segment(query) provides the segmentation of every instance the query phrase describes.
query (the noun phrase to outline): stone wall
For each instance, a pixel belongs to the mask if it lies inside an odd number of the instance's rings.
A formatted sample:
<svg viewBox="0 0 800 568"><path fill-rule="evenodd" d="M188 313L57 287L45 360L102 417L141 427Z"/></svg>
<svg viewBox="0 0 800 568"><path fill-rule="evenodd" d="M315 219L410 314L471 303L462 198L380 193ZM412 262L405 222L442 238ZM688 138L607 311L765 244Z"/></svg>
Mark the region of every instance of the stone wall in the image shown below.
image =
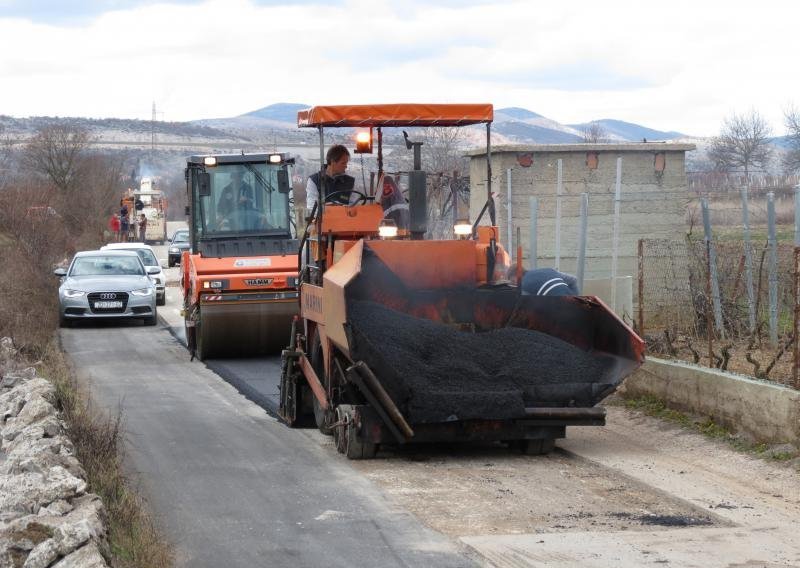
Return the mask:
<svg viewBox="0 0 800 568"><path fill-rule="evenodd" d="M105 545L106 532L103 505L97 496L87 492L86 474L74 454L74 450L55 407L55 386L47 380L37 376L35 367L21 368L17 361L16 352L9 337L0 340L0 499L0 568L23 566L27 568L92 568L108 566L101 552Z"/></svg>
<svg viewBox="0 0 800 568"><path fill-rule="evenodd" d="M561 270L574 273L576 266L581 193L589 193L589 213L585 277L590 278L610 277L611 267L616 158L622 157L621 189L622 193L618 275L637 275L637 243L640 238L680 239L686 232L684 220L687 188L684 152L695 149L693 144L644 143L640 144L588 144L500 146L492 149L492 190L499 193L496 204L502 244L507 246L509 168L511 183L512 224L514 239L518 226L521 230L525 266L530 267L530 196L539 198L538 245L539 266L554 266L557 170L558 159L562 159ZM470 217L473 222L487 199L485 151L470 152ZM489 224L488 214L482 223Z"/></svg>

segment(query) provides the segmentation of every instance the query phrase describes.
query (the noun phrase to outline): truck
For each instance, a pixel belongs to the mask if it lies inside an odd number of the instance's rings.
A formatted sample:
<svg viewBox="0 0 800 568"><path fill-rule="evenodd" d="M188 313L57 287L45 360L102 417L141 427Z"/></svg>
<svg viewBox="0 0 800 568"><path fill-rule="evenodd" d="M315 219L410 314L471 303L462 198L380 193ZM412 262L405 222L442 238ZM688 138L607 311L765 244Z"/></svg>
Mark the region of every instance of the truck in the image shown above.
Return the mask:
<svg viewBox="0 0 800 568"><path fill-rule="evenodd" d="M136 209L134 206L134 211L137 216L144 214L147 220L144 242L152 244L156 243L163 245L167 239L167 202L166 198L161 190L156 188L154 179L149 177L143 177L140 181L140 186L138 190L134 192L135 203L141 203L143 209Z"/></svg>
<svg viewBox="0 0 800 568"><path fill-rule="evenodd" d="M377 185L360 189L324 187L301 242L303 252L298 315L287 348L282 351L279 416L290 427L312 424L333 437L336 449L350 459L374 458L380 446L440 442L500 442L531 455L551 452L557 439L565 437L567 426L604 425L606 409L597 405L643 362L644 341L598 298L587 296L542 296L523 294L521 253L514 266L501 243L495 215L491 165L491 124L494 112L491 104L397 104L389 105L319 106L298 112L298 126L318 129L320 142L327 127L356 129L356 151L369 152L377 133ZM407 227L380 204L390 185L382 170L382 129L389 127L459 127L486 126L486 201L476 219L457 222L449 239L431 240L427 228L427 177L421 166L422 143L406 137L406 147L414 152L407 192L408 212Z"/></svg>
<svg viewBox="0 0 800 568"><path fill-rule="evenodd" d="M246 356L279 352L285 345L297 309L298 251L292 194L290 183L293 159L282 153L197 155L188 157L185 173L189 219L190 247L181 255L181 281L183 293L183 313L188 347L193 356L201 360L211 357Z"/></svg>

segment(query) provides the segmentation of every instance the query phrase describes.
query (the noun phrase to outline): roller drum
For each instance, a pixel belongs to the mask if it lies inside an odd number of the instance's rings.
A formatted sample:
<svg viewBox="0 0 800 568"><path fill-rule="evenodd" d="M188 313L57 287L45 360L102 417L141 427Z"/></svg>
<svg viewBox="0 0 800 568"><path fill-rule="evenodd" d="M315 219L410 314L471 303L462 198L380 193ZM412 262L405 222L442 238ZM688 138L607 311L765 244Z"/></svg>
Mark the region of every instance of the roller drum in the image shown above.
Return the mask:
<svg viewBox="0 0 800 568"><path fill-rule="evenodd" d="M202 304L197 329L197 354L200 359L216 357L239 357L280 353L289 341L293 316L297 314L297 304L295 300L286 301L229 303Z"/></svg>

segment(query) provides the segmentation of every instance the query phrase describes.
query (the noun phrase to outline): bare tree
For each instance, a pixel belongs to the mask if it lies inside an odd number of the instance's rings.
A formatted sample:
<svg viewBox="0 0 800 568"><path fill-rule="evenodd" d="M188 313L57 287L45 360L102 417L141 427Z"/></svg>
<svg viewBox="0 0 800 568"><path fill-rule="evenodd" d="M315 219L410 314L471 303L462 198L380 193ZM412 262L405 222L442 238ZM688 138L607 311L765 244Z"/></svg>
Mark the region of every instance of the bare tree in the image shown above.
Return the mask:
<svg viewBox="0 0 800 568"><path fill-rule="evenodd" d="M800 170L800 110L792 104L784 113L785 125L787 129L787 135L789 148L784 158L784 165L787 170L792 171Z"/></svg>
<svg viewBox="0 0 800 568"><path fill-rule="evenodd" d="M608 134L604 127L599 123L594 121L584 125L581 131L581 135L583 143L604 143L608 141Z"/></svg>
<svg viewBox="0 0 800 568"><path fill-rule="evenodd" d="M41 128L31 139L26 146L23 156L23 165L30 171L46 178L62 193L68 193L78 187L84 158L84 151L92 141L89 132L82 128L66 124L57 124Z"/></svg>
<svg viewBox="0 0 800 568"><path fill-rule="evenodd" d="M752 109L747 114L739 115L735 113L724 120L720 135L714 138L708 151L709 157L718 170L727 171L738 168L743 168L746 179L749 179L749 174L752 167L765 167L771 159L772 151L769 141L771 134L771 128L766 121L756 110Z"/></svg>

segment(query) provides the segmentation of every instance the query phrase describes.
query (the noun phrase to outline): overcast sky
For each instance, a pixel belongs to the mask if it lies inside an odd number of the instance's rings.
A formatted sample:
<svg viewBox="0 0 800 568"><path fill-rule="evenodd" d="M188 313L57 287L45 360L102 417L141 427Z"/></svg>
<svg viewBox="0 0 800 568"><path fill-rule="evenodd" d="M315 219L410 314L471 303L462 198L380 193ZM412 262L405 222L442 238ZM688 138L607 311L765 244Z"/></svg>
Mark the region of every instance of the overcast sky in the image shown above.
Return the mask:
<svg viewBox="0 0 800 568"><path fill-rule="evenodd" d="M789 104L800 106L800 33L800 3L791 1L730 2L676 1L541 2L525 1L327 0L323 2L266 0L173 0L164 2L127 0L0 0L0 113L15 116L51 115L150 119L153 100L164 119L177 121L239 115L279 101L313 104L353 104L387 102L492 102L496 107L520 106L564 123L613 118L694 135L715 135L724 116L756 108L770 121L777 136L784 133L782 114Z"/></svg>

